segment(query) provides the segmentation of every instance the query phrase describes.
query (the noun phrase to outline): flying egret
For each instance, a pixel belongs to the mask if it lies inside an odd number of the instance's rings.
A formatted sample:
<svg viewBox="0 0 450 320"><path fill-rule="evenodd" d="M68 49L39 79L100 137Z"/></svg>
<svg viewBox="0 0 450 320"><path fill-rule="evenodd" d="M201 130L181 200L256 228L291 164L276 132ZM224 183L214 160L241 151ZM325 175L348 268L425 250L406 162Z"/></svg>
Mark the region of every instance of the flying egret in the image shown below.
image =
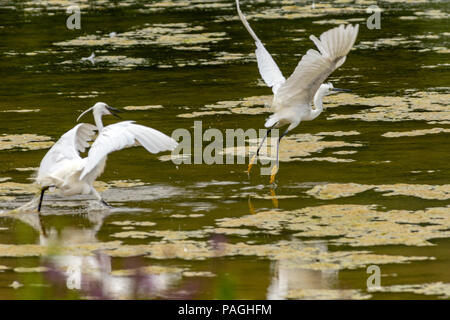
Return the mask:
<svg viewBox="0 0 450 320"><path fill-rule="evenodd" d="M268 130L257 150L256 154L251 158L247 172L249 172L265 140L272 129L289 125L287 129L278 139L276 164L272 167L270 183L274 182L279 165L279 145L282 137L299 125L301 121L310 121L318 117L323 110L322 99L329 94L350 90L336 88L330 83L323 84L324 80L335 70L343 64L357 37L359 26L343 25L329 30L321 34L320 40L311 34L310 38L319 50L311 49L303 56L291 76L286 80L275 62L260 40L250 26L240 9L239 0L236 0L237 9L240 19L254 40L257 48L255 52L260 73L267 86L272 88L274 95L272 106L273 114L266 120L265 125Z"/></svg>
<svg viewBox="0 0 450 320"><path fill-rule="evenodd" d="M129 147L141 145L148 151L152 153L176 149L177 141L157 130L144 126L136 124L132 121L124 121L103 127L102 115L116 115L120 110L113 108L102 102L98 102L92 107L85 111L78 117L77 121L85 114L92 110L96 126L84 123L78 124L62 136L47 153L41 162L36 181L42 187L38 207L38 213L40 211L45 191L52 187L57 187L62 195L92 194L104 204L108 205L93 186L94 181L103 173L108 153ZM95 133L98 129L98 136L90 148L87 157L81 158L79 152L84 152Z"/></svg>

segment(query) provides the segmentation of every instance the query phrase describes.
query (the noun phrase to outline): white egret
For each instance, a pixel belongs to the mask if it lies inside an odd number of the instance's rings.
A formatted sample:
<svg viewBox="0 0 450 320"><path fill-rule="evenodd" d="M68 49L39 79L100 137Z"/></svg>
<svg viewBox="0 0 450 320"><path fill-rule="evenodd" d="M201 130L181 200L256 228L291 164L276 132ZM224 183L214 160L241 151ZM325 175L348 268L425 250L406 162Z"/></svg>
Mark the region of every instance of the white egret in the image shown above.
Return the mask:
<svg viewBox="0 0 450 320"><path fill-rule="evenodd" d="M329 94L341 91L350 91L344 89L334 88L331 83L323 84L324 80L335 70L343 64L356 39L359 26L343 25L329 30L321 34L320 40L311 34L310 38L319 51L311 49L305 54L290 77L286 80L275 62L260 40L252 29L239 7L239 0L236 0L237 9L240 19L254 40L257 48L255 52L260 73L267 86L272 88L274 95L272 106L273 114L267 119L265 126L268 130L257 150L256 154L251 158L247 172L250 172L252 165L259 153L261 146L272 129L289 125L287 129L278 139L276 163L272 169L270 183L273 183L279 166L279 145L282 137L299 125L301 121L307 121L314 120L323 110L322 99Z"/></svg>
<svg viewBox="0 0 450 320"><path fill-rule="evenodd" d="M51 187L56 187L63 195L92 194L105 205L107 204L93 186L94 181L103 173L108 154L124 148L141 145L148 151L152 153L176 149L177 141L157 130L144 126L136 124L132 121L124 121L103 127L102 115L115 115L121 111L113 108L102 102L98 102L92 107L85 111L78 117L77 121L85 114L92 110L96 126L84 123L78 124L62 136L47 153L41 162L36 181L42 186L38 209L40 213L44 193ZM95 133L98 129L98 136L90 148L87 157L81 158L79 152L84 152Z"/></svg>

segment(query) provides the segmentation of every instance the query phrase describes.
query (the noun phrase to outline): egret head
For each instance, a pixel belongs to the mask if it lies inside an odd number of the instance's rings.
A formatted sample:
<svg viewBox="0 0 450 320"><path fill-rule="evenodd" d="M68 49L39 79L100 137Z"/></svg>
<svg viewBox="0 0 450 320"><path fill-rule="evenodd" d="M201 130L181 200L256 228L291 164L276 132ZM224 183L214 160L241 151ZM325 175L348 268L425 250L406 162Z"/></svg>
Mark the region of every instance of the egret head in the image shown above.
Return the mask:
<svg viewBox="0 0 450 320"><path fill-rule="evenodd" d="M101 116L104 115L112 115L119 118L122 118L116 114L122 112L124 112L120 110L112 107L103 102L98 102L93 106L85 111L77 118L77 123L81 117L85 114L92 110L94 114L97 114Z"/></svg>
<svg viewBox="0 0 450 320"><path fill-rule="evenodd" d="M322 93L322 96L325 96L341 92L349 92L352 90L346 89L334 88L333 84L330 82L329 82L321 85L318 90L319 91Z"/></svg>

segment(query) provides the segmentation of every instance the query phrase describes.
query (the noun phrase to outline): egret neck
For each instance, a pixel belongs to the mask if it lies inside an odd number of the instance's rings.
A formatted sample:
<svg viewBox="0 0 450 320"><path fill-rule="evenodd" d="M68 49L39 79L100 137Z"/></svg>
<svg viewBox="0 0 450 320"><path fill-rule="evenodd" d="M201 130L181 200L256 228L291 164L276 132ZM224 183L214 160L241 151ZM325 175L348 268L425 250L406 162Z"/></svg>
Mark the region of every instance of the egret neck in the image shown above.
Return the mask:
<svg viewBox="0 0 450 320"><path fill-rule="evenodd" d="M102 116L102 112L104 112L99 108L94 108L93 110L93 114L95 123L99 133L100 132L103 130Z"/></svg>

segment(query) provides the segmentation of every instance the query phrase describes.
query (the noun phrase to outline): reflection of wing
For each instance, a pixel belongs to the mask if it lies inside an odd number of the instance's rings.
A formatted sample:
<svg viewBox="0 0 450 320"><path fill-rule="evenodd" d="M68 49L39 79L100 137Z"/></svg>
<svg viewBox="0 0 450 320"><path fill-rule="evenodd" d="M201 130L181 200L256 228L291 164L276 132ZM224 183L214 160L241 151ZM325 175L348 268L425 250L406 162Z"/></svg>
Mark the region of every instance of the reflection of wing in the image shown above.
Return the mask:
<svg viewBox="0 0 450 320"><path fill-rule="evenodd" d="M254 32L243 14L240 9L239 0L236 0L237 10L240 18L242 22L254 40L257 48L255 52L257 58L258 66L261 75L267 86L271 87L274 93L276 93L281 84L286 81L277 65L268 51L267 51L262 43Z"/></svg>
<svg viewBox="0 0 450 320"><path fill-rule="evenodd" d="M342 25L324 32L318 40L315 36L310 36L310 38L321 52L311 49L304 55L293 73L281 86L276 94L274 104L276 105L289 104L293 102L299 105L309 105L319 87L328 76L345 62L346 56L351 49L356 39L358 32L358 25L354 26L350 25L346 27Z"/></svg>
<svg viewBox="0 0 450 320"><path fill-rule="evenodd" d="M81 123L77 125L63 135L61 137L52 147L47 153L41 162L37 179L38 181L44 178L49 174L57 170L67 160L74 160L81 159L79 152L84 152L95 133L96 128L94 125Z"/></svg>
<svg viewBox="0 0 450 320"><path fill-rule="evenodd" d="M103 159L110 153L128 147L139 145L143 146L148 151L152 153L157 153L163 151L176 149L177 143L178 142L157 130L140 125L134 124L134 121L123 121L106 127L102 130L89 151L85 167L80 177L80 180L95 168L99 162Z"/></svg>

